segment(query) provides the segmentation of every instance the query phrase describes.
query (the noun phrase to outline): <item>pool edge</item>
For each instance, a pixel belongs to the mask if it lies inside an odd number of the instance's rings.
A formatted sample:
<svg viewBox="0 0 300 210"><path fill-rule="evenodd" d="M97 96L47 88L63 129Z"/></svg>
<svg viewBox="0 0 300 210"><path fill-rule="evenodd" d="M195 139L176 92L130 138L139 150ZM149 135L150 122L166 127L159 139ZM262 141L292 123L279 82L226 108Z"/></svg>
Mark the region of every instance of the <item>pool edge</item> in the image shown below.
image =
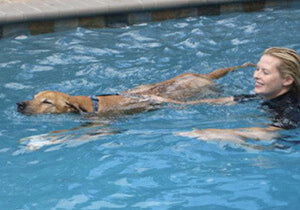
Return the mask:
<svg viewBox="0 0 300 210"><path fill-rule="evenodd" d="M88 0L84 1L78 0L70 0L78 6L69 6L62 10L61 7L67 0L57 0L51 5L48 0L27 0L28 5L22 1L12 4L0 4L0 38L12 37L20 35L35 35L63 31L79 27L92 28L119 27L155 21L162 21L171 19L200 16L203 15L219 15L232 12L251 12L260 11L267 8L284 7L290 7L300 2L296 0L180 0L133 0L129 3L122 0L115 2L108 0Z"/></svg>

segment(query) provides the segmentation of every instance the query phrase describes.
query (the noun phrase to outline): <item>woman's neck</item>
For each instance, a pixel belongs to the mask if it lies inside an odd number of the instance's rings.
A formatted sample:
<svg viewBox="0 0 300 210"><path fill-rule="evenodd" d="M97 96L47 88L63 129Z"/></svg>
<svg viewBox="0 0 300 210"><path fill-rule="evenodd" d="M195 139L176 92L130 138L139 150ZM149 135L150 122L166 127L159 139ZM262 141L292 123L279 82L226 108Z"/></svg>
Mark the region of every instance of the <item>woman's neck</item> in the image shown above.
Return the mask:
<svg viewBox="0 0 300 210"><path fill-rule="evenodd" d="M291 88L289 87L285 88L282 88L281 91L280 91L277 93L270 96L264 96L262 97L266 100L271 100L276 98L280 96L285 94L291 90Z"/></svg>

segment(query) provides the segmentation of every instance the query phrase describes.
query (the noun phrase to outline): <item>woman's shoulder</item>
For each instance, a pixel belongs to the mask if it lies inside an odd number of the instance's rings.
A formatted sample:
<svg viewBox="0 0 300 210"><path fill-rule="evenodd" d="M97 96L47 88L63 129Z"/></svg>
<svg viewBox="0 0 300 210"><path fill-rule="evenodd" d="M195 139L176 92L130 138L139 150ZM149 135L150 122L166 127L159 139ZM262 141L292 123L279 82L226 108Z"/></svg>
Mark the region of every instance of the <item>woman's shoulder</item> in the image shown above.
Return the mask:
<svg viewBox="0 0 300 210"><path fill-rule="evenodd" d="M273 104L272 109L276 113L274 118L273 121L274 126L280 127L286 129L290 129L294 128L299 127L300 119L300 99L298 95L294 93L290 92L280 97L275 100L273 100ZM274 102L276 102L276 105L274 105Z"/></svg>
<svg viewBox="0 0 300 210"><path fill-rule="evenodd" d="M235 95L233 96L233 100L236 102L246 102L254 100L258 100L262 98L256 94L242 94L240 95Z"/></svg>

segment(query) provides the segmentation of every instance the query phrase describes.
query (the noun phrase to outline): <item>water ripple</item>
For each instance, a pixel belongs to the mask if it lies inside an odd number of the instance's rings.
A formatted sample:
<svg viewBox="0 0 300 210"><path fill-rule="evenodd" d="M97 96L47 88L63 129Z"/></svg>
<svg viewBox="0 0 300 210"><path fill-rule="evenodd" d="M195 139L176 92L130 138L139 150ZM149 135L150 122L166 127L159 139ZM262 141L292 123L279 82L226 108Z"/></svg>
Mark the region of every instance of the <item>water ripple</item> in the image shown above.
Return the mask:
<svg viewBox="0 0 300 210"><path fill-rule="evenodd" d="M155 209L232 209L276 209L281 208L294 209L298 206L300 170L297 164L299 158L298 129L282 133L283 139L266 142L248 141L243 145L225 142L207 142L176 136L175 132L214 127L223 128L268 124L269 120L265 113L258 110L258 103L240 104L233 106L218 106L204 105L186 106L168 105L158 110L115 119L101 119L94 117L73 114L24 116L16 111L15 102L32 98L39 90L50 89L66 92L75 95L86 94L116 93L138 85L159 82L173 77L185 72L208 73L215 69L241 64L245 62L256 62L265 48L272 46L285 46L300 51L299 36L299 8L290 8L250 13L234 13L217 16L204 16L150 23L121 28L89 29L80 28L65 32L35 36L21 36L14 38L1 40L2 55L0 59L1 114L0 131L1 196L0 209L88 209L111 208L132 209L136 208ZM236 94L251 93L253 89L253 69L247 68L230 73L216 82L219 91L213 96L226 96ZM277 28L286 33L276 33Z"/></svg>

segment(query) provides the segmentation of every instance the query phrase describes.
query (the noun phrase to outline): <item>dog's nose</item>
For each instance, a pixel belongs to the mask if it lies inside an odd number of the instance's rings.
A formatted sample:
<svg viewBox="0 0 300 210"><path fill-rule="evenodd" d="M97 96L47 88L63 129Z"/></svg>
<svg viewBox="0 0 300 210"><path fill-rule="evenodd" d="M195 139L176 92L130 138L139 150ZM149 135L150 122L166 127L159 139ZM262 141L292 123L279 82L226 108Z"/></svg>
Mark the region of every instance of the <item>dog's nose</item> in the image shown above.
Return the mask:
<svg viewBox="0 0 300 210"><path fill-rule="evenodd" d="M22 112L25 108L26 107L26 103L24 102L18 102L17 105L17 110L18 112Z"/></svg>

